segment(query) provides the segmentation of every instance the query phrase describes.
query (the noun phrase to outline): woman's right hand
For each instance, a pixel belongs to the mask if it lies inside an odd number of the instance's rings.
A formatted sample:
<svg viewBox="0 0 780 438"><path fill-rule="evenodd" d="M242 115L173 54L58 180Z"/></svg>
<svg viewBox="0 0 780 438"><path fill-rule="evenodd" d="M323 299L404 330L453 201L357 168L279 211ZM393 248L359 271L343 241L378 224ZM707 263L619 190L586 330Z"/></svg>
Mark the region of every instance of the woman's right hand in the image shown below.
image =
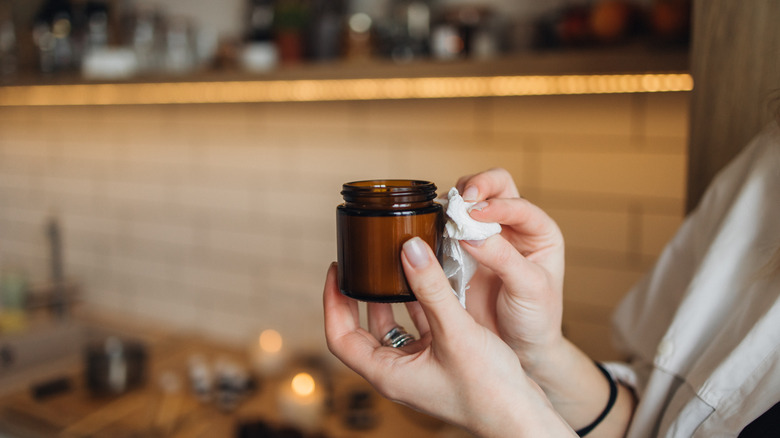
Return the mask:
<svg viewBox="0 0 780 438"><path fill-rule="evenodd" d="M541 209L520 196L511 175L503 169L493 169L474 175L461 178L456 185L466 201L477 202L470 214L476 220L483 222L499 222L502 226L502 232L483 241L466 241L463 247L481 264L471 282L467 295L467 309L485 327L492 327L517 354L527 371L533 375L535 365L543 365L544 359L565 343L561 332L563 275L564 271L564 241L557 224Z"/></svg>
<svg viewBox="0 0 780 438"><path fill-rule="evenodd" d="M470 214L475 220L502 224L502 232L483 241L465 242L463 246L481 265L470 282L467 294L467 309L476 321L498 333L517 355L525 371L543 390L556 409L574 429L579 429L591 423L607 403L609 392L604 377L589 357L563 337L561 328L564 263L564 241L558 226L545 212L520 196L510 175L503 169L494 169L472 176L461 178L457 186L466 201L477 201ZM611 412L591 436L624 436L634 408L634 399L626 388L619 384L617 403Z"/></svg>

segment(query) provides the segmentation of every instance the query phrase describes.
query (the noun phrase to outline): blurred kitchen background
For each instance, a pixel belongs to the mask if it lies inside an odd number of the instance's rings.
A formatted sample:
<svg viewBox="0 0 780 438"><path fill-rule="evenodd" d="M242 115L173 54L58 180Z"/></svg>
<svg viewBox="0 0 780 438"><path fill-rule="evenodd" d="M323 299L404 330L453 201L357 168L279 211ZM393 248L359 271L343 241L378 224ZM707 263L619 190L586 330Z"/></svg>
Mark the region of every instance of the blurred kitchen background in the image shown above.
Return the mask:
<svg viewBox="0 0 780 438"><path fill-rule="evenodd" d="M321 295L327 265L335 259L335 212L342 183L359 179L410 178L433 180L443 194L461 176L500 166L511 171L523 196L547 210L563 230L567 246L564 328L567 335L598 360L620 358L609 342L610 314L621 297L651 264L683 219L685 208L690 86L666 91L651 87L627 92L581 91L504 96L487 93L436 98L284 99L201 99L196 92L181 104L162 97L136 105L104 85L164 84L160 94L197 81L222 84L304 80L316 88L318 80L487 77L493 75L688 74L689 2L677 0L562 0L541 2L505 0L342 0L186 0L164 1L0 0L0 276L2 283L0 339L32 329L41 312L73 318L79 315L190 336L241 349L268 328L280 333L287 351L325 356ZM82 98L101 91L109 97L98 105L80 104ZM58 86L86 86L58 94Z"/></svg>

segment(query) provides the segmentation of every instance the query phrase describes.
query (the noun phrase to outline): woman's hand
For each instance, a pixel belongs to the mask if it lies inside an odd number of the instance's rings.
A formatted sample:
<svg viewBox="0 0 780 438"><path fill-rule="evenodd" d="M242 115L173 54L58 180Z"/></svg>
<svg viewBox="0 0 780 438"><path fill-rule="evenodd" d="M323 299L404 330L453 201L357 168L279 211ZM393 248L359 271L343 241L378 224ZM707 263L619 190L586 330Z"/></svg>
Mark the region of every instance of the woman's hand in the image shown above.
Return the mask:
<svg viewBox="0 0 780 438"><path fill-rule="evenodd" d="M385 304L368 304L369 330L360 327L357 302L342 295L338 289L335 263L329 269L324 291L325 328L328 345L333 354L371 383L382 395L418 410L463 427L480 436L573 436L573 432L555 412L539 387L526 376L516 354L490 330L477 323L460 305L430 248L418 237L403 244L402 261L408 281L418 300L407 306L411 317L422 338L403 347L393 348L381 345L379 340L396 325L390 306Z"/></svg>
<svg viewBox="0 0 780 438"><path fill-rule="evenodd" d="M528 371L543 363L543 357L555 351L564 341L561 332L563 275L564 271L564 247L563 238L557 225L544 211L521 197L510 174L502 169L492 169L479 174L461 178L456 185L466 201L479 202L472 208L471 215L475 220L502 224L502 233L482 241L465 242L463 246L480 264L467 293L467 308L480 324L494 329L513 349Z"/></svg>
<svg viewBox="0 0 780 438"><path fill-rule="evenodd" d="M562 234L553 220L539 208L520 197L511 176L503 169L494 169L458 180L457 187L466 201L477 201L470 214L477 221L501 223L502 232L483 241L465 242L463 246L480 264L466 295L468 310L481 325L492 328L516 353L528 375L541 387L555 408L572 427L579 429L593 421L606 404L609 392L604 378L588 356L563 337L561 329L564 262L564 246ZM634 408L634 399L623 385L619 385L618 399L612 411L590 436L624 436Z"/></svg>

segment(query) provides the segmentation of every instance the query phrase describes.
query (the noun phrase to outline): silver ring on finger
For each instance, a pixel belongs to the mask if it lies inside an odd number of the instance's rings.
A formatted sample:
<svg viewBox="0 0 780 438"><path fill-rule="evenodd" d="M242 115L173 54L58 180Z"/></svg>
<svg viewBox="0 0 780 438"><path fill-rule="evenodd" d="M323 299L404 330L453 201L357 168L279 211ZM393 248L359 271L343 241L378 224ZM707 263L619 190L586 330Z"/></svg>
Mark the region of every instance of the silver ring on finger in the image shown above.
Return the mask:
<svg viewBox="0 0 780 438"><path fill-rule="evenodd" d="M381 342L383 346L386 346L396 348L402 347L416 340L415 339L414 336L406 331L403 327L396 325L382 338Z"/></svg>

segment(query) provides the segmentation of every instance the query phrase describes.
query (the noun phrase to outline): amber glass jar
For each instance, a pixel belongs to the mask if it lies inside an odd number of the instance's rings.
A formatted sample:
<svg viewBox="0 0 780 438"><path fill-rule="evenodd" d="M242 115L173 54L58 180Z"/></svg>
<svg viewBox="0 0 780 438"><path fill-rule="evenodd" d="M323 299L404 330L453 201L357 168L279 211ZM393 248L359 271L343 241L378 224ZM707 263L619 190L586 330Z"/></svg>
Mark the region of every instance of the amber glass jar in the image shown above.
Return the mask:
<svg viewBox="0 0 780 438"><path fill-rule="evenodd" d="M345 183L341 192L345 202L337 207L338 275L341 292L345 295L362 301L381 302L399 302L416 300L406 281L401 262L401 250L404 242L416 236L425 240L438 256L441 246L443 219L442 206L434 201L436 194L436 185L430 182L413 180L372 180Z"/></svg>

